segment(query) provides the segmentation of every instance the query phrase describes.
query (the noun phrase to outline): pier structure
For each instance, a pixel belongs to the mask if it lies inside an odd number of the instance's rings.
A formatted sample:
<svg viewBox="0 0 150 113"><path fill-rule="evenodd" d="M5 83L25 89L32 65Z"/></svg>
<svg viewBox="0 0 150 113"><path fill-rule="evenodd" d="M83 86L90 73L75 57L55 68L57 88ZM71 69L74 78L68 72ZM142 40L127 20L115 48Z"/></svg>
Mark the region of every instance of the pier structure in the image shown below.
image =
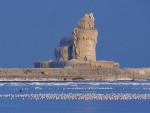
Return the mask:
<svg viewBox="0 0 150 113"><path fill-rule="evenodd" d="M74 29L70 38L66 38L66 37L61 39L59 44L58 45L54 50L55 60L51 60L35 62L34 65L35 68L0 68L0 81L4 82L5 81L61 81L59 82L66 81L98 81L96 82L105 81L123 81L150 80L150 68L121 68L119 67L119 63L112 61L100 60L96 60L96 47L98 35L98 31L95 29L94 24L94 17L92 13L86 13L80 21L78 26L74 28Z"/></svg>

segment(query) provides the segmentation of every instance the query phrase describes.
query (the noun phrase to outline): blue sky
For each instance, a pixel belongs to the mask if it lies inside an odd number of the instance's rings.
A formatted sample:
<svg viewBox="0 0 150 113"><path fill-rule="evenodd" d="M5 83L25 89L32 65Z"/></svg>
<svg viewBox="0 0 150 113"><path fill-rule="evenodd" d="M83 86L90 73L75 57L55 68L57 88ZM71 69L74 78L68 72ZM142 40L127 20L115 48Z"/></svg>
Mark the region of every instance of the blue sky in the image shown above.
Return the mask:
<svg viewBox="0 0 150 113"><path fill-rule="evenodd" d="M97 48L97 59L102 60L112 60L120 62L122 67L150 67L150 51L149 53L150 45L150 0L0 0L0 67L33 67L32 63L36 61L43 60L54 59L54 49L58 44L60 39L66 36L67 37L71 36L73 29L78 23L81 17L87 12L93 12L95 16L95 21L96 27L99 32L99 36Z"/></svg>

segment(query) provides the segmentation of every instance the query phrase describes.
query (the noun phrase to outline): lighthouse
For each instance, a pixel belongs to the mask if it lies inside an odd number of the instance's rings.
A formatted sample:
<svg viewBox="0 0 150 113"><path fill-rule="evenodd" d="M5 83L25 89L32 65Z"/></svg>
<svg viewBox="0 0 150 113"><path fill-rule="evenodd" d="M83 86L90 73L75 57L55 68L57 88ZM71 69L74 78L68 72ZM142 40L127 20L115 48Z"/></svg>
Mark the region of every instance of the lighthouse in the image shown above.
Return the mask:
<svg viewBox="0 0 150 113"><path fill-rule="evenodd" d="M86 13L81 19L79 22L78 26L74 28L74 29L71 36L69 37L65 37L61 39L59 45L55 48L54 52L55 58L54 62L53 60L36 62L34 64L35 67L39 68L69 68L80 69L84 69L99 68L99 69L104 68L119 68L119 63L113 61L97 60L96 59L96 47L98 35L98 31L95 29L94 24L94 17L92 13Z"/></svg>
<svg viewBox="0 0 150 113"><path fill-rule="evenodd" d="M80 20L79 24L76 28L75 27L73 32L72 32L73 48L72 55L74 60L75 59L81 61L96 61L96 46L97 42L98 32L95 28L94 25L94 17L92 13L86 13L82 19Z"/></svg>

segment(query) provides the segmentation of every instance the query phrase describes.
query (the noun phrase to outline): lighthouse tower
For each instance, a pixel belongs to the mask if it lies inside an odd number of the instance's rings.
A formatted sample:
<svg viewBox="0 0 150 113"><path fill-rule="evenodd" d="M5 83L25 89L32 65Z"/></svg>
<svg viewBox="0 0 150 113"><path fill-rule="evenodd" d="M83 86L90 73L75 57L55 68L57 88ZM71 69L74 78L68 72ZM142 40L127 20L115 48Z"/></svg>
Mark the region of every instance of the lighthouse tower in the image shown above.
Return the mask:
<svg viewBox="0 0 150 113"><path fill-rule="evenodd" d="M94 27L94 17L92 13L87 13L89 14L85 14L83 18L80 21L79 25L75 28L74 29L73 34L72 32L73 44L73 58L81 61L96 61L96 46L98 34L98 32Z"/></svg>
<svg viewBox="0 0 150 113"><path fill-rule="evenodd" d="M35 67L39 68L65 68L73 68L80 74L81 74L79 70L77 69L87 69L87 71L92 68L98 69L107 68L119 68L119 63L111 61L100 60L96 61L96 46L97 42L98 32L94 27L94 17L92 13L86 13L80 21L78 26L73 30L71 38L65 38L61 39L60 43L54 51L56 60L54 61L48 60L50 61L45 61L35 62L34 65ZM62 72L66 73L66 70L62 71Z"/></svg>

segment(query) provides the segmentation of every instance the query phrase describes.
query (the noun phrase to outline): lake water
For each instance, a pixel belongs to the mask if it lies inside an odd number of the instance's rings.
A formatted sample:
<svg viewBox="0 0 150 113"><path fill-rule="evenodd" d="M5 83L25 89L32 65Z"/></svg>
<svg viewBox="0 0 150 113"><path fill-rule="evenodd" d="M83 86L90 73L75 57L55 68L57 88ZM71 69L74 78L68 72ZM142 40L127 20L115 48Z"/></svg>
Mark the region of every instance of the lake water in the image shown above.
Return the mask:
<svg viewBox="0 0 150 113"><path fill-rule="evenodd" d="M136 82L0 82L0 113L150 113L150 82L143 81L140 81Z"/></svg>

